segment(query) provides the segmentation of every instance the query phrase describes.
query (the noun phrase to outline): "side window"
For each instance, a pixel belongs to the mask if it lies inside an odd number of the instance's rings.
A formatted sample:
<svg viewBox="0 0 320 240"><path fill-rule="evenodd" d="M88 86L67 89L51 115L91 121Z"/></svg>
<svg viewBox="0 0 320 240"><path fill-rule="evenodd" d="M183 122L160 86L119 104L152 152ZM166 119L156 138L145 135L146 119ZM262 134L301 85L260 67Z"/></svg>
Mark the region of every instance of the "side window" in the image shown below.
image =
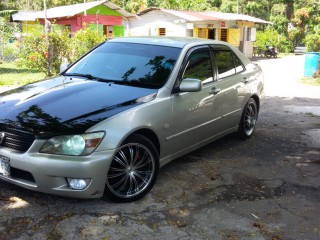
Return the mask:
<svg viewBox="0 0 320 240"><path fill-rule="evenodd" d="M215 61L218 69L218 74L219 78L222 78L230 76L236 73L233 56L232 52L228 51L215 51L214 54Z"/></svg>
<svg viewBox="0 0 320 240"><path fill-rule="evenodd" d="M236 57L232 51L224 50L215 50L214 53L214 57L215 61L218 71L218 75L220 79L223 78L230 76L243 71L244 69L243 65L242 64L238 58Z"/></svg>
<svg viewBox="0 0 320 240"><path fill-rule="evenodd" d="M205 83L212 81L213 81L213 76L211 60L209 51L209 47L204 49L198 49L191 53L188 59L183 75L182 79L191 78L198 79Z"/></svg>
<svg viewBox="0 0 320 240"><path fill-rule="evenodd" d="M236 73L239 73L245 70L241 62L238 58L234 56L235 61Z"/></svg>

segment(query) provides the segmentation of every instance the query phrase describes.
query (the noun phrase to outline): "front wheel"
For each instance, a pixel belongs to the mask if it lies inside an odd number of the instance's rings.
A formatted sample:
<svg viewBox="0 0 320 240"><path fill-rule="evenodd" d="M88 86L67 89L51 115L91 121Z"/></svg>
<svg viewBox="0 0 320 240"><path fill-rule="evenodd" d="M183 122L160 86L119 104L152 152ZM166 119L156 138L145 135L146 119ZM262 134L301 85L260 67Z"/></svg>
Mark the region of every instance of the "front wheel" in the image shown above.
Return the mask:
<svg viewBox="0 0 320 240"><path fill-rule="evenodd" d="M254 131L256 124L256 123L258 116L258 110L257 105L254 99L252 98L250 98L246 105L242 114L238 130L238 134L240 138L245 139L250 138Z"/></svg>
<svg viewBox="0 0 320 240"><path fill-rule="evenodd" d="M159 160L158 153L151 141L140 135L132 135L119 147L110 165L107 175L105 193L110 199L117 202L127 202L134 201L142 197L150 191L156 180L159 169Z"/></svg>

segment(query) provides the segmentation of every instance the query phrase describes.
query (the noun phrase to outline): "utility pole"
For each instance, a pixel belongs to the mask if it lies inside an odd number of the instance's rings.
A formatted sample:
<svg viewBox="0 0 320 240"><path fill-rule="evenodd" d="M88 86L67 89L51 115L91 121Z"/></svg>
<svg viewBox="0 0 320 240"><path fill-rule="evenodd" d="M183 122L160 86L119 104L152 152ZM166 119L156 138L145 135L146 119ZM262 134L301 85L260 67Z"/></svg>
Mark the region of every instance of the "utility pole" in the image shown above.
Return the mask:
<svg viewBox="0 0 320 240"><path fill-rule="evenodd" d="M237 0L237 6L236 11L237 9L237 15L239 12L239 0Z"/></svg>
<svg viewBox="0 0 320 240"><path fill-rule="evenodd" d="M49 39L49 34L51 31L51 22L47 19L47 15L46 0L43 0L44 6L44 12L45 30L45 34L46 42L48 47L47 64L48 62L47 69L47 75L50 76L52 75L51 71L52 69L52 65L53 49Z"/></svg>

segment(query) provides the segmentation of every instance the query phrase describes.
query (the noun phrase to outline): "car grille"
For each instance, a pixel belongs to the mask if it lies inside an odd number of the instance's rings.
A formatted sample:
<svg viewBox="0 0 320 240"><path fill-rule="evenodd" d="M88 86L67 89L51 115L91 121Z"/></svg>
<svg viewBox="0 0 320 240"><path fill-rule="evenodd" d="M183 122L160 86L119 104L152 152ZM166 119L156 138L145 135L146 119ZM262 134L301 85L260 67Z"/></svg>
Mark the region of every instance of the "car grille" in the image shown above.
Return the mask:
<svg viewBox="0 0 320 240"><path fill-rule="evenodd" d="M10 129L4 128L0 124L0 134L2 134L3 138L2 139L0 135L0 146L2 146L16 150L22 152L26 152L30 147L35 139L34 135L24 132L13 129Z"/></svg>

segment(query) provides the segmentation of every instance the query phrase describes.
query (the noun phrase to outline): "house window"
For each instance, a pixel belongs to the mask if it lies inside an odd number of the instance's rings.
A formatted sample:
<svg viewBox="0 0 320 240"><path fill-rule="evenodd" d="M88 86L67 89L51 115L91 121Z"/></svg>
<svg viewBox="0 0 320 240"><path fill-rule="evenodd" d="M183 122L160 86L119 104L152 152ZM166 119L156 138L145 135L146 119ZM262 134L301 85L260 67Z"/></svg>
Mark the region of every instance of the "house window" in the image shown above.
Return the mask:
<svg viewBox="0 0 320 240"><path fill-rule="evenodd" d="M227 34L228 36L227 32L228 33L227 29L221 29L221 33L220 40L226 42L227 42Z"/></svg>
<svg viewBox="0 0 320 240"><path fill-rule="evenodd" d="M159 28L158 30L158 34L161 36L165 36L166 34L166 28Z"/></svg>
<svg viewBox="0 0 320 240"><path fill-rule="evenodd" d="M198 37L201 38L207 38L207 28L198 28Z"/></svg>

